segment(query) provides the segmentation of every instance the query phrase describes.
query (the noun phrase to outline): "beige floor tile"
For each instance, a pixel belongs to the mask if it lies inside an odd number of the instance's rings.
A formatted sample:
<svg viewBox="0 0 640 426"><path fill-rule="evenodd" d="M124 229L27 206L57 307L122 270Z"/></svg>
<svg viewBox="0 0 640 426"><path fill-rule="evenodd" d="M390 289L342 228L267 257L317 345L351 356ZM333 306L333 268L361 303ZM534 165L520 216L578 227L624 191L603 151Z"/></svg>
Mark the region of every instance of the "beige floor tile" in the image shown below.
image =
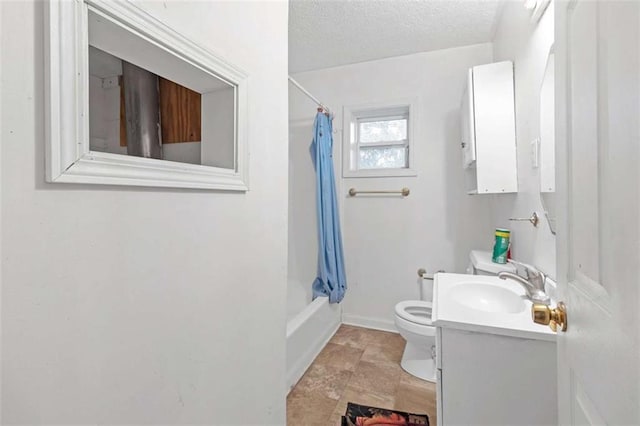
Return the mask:
<svg viewBox="0 0 640 426"><path fill-rule="evenodd" d="M435 424L431 417L435 418L436 410L435 393L435 389L426 388L421 386L416 386L404 383L400 383L396 392L394 409L419 414L428 414L432 423Z"/></svg>
<svg viewBox="0 0 640 426"><path fill-rule="evenodd" d="M291 392L287 400L287 425L292 426L296 425L313 426L319 425L338 426L349 402L376 407L392 409L429 415L431 426L436 424L436 416L435 384L414 377L403 371L399 364L405 344L404 339L398 334L342 325L334 336Z"/></svg>
<svg viewBox="0 0 640 426"><path fill-rule="evenodd" d="M388 339L384 344L374 343L367 345L362 356L362 361L383 362L400 363L404 351L405 341L400 336L400 339L392 338Z"/></svg>
<svg viewBox="0 0 640 426"><path fill-rule="evenodd" d="M389 332L373 330L368 330L372 333L367 333L370 343L383 345L400 346L404 347L405 339L398 333Z"/></svg>
<svg viewBox="0 0 640 426"><path fill-rule="evenodd" d="M390 340L402 339L398 333L394 333L369 329L361 327L342 325L329 342L363 349L370 344L382 344Z"/></svg>
<svg viewBox="0 0 640 426"><path fill-rule="evenodd" d="M314 361L314 364L320 364L325 366L343 370L354 371L356 366L360 360L364 351L363 349L333 343L329 342Z"/></svg>
<svg viewBox="0 0 640 426"><path fill-rule="evenodd" d="M358 389L361 393L366 394L386 395L393 396L396 392L399 384L401 367L398 364L378 362L360 361L349 382L349 386Z"/></svg>
<svg viewBox="0 0 640 426"><path fill-rule="evenodd" d="M367 339L367 334L363 331L364 329L357 327L345 325L342 325L337 331L331 339L330 343L348 346L356 348L364 349L368 343L370 343Z"/></svg>
<svg viewBox="0 0 640 426"><path fill-rule="evenodd" d="M313 398L314 395L321 395L334 400L339 400L352 375L351 371L338 369L314 363L305 373L296 385L294 389L309 395L309 398Z"/></svg>
<svg viewBox="0 0 640 426"><path fill-rule="evenodd" d="M429 420L430 426L435 426L438 424L437 421L437 413L435 409L434 410L432 414L430 412L429 416Z"/></svg>
<svg viewBox="0 0 640 426"><path fill-rule="evenodd" d="M287 426L294 426L306 425L313 426L326 426L331 414L335 409L337 401L322 395L311 395L294 387L287 398Z"/></svg>
<svg viewBox="0 0 640 426"><path fill-rule="evenodd" d="M402 369L400 377L400 383L415 386L417 387L431 390L435 396L436 388L436 384L416 377L410 374L403 370Z"/></svg>
<svg viewBox="0 0 640 426"><path fill-rule="evenodd" d="M327 425L332 426L341 426L341 419L344 414L345 413L340 413L339 411L335 410L331 416L329 418L327 422Z"/></svg>

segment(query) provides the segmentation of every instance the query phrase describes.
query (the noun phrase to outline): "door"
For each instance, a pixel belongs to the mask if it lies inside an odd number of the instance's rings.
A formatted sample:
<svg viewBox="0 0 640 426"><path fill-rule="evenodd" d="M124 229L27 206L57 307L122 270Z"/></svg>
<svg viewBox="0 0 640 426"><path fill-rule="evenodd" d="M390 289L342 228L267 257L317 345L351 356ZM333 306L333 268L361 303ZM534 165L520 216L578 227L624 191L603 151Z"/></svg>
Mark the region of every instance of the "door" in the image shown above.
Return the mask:
<svg viewBox="0 0 640 426"><path fill-rule="evenodd" d="M558 256L559 300L566 302L568 326L566 332L558 332L558 360L560 425L640 425L640 288L639 213L640 77L640 1L598 1L580 0L570 2L556 2L556 140L558 144L559 209Z"/></svg>

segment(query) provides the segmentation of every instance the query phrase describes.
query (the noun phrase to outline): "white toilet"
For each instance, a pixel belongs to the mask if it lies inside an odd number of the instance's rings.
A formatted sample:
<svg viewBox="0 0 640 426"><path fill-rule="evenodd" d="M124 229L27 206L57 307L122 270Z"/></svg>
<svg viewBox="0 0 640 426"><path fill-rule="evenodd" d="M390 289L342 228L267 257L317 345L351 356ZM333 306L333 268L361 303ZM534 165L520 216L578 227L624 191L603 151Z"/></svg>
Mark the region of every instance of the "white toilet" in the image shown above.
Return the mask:
<svg viewBox="0 0 640 426"><path fill-rule="evenodd" d="M432 382L436 382L436 363L435 330L431 322L432 302L424 300L409 300L398 303L395 307L395 324L399 332L407 342L401 362L402 368L410 374L419 378ZM511 264L496 264L491 261L491 253L484 251L474 250L469 254L470 262L466 273L477 275L495 275L502 271L516 272L515 266ZM431 289L424 287L432 285L432 281L423 279L421 283L421 292L422 296L432 294Z"/></svg>
<svg viewBox="0 0 640 426"><path fill-rule="evenodd" d="M413 300L407 301L399 302L395 307L395 324L399 332L407 342L401 362L402 368L410 374L419 378L432 382L436 382L435 353L435 328L431 323L432 302ZM422 280L424 285L425 280Z"/></svg>

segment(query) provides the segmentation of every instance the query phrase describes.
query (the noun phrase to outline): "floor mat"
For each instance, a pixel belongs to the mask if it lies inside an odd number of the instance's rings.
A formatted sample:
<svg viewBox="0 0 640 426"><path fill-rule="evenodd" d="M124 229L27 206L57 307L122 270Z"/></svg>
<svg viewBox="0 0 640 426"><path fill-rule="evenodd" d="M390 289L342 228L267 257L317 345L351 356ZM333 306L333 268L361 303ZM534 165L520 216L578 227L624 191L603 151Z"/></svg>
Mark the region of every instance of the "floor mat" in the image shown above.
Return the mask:
<svg viewBox="0 0 640 426"><path fill-rule="evenodd" d="M341 426L429 426L429 419L427 414L416 414L379 408L356 404L349 402L345 414L342 418Z"/></svg>

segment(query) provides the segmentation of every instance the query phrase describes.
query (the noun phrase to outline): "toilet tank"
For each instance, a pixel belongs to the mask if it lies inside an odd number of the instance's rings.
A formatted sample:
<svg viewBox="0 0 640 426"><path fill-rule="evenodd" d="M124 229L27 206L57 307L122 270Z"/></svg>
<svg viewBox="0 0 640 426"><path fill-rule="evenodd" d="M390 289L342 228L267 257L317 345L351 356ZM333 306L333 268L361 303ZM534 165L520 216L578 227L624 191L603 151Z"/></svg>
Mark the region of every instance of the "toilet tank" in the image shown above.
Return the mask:
<svg viewBox="0 0 640 426"><path fill-rule="evenodd" d="M433 298L433 286L434 282L433 279L428 279L420 278L419 280L420 284L420 300L430 302L432 302Z"/></svg>
<svg viewBox="0 0 640 426"><path fill-rule="evenodd" d="M492 254L488 251L476 250L472 250L469 256L470 262L467 271L468 274L479 275L496 275L500 272L505 271L516 273L517 271L515 266L511 263L503 264L494 263L492 260Z"/></svg>

